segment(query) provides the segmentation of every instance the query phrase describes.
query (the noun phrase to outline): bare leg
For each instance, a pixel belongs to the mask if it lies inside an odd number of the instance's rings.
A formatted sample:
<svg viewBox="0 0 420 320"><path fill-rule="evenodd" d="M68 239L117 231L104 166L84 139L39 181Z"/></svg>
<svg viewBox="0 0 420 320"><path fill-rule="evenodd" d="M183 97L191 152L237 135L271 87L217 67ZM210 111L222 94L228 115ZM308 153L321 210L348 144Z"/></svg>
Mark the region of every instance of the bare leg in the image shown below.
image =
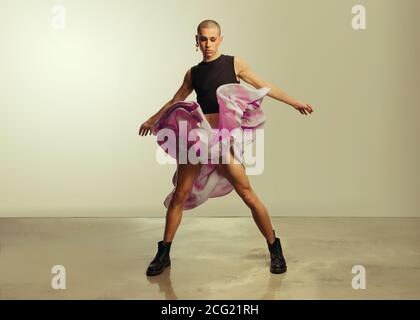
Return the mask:
<svg viewBox="0 0 420 320"><path fill-rule="evenodd" d="M238 195L242 198L244 202L251 210L253 218L260 231L270 244L274 243L275 238L273 234L273 229L268 212L264 205L260 200L254 191L251 186L243 164L233 162L234 157L231 148L230 163L224 164L220 161L218 168L219 172L230 181Z"/></svg>
<svg viewBox="0 0 420 320"><path fill-rule="evenodd" d="M175 235L177 229L181 221L184 203L193 185L193 182L200 172L202 164L201 163L195 164L186 163L188 164L179 164L178 167L177 185L170 203L167 210L165 228L163 241L167 242L171 242Z"/></svg>

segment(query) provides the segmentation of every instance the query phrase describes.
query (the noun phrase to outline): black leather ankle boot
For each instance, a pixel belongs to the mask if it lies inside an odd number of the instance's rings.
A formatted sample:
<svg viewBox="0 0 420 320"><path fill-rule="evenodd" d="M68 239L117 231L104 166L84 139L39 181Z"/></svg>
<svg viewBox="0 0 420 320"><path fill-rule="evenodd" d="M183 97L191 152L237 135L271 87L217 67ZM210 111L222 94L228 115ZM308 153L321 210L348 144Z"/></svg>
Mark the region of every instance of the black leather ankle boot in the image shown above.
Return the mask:
<svg viewBox="0 0 420 320"><path fill-rule="evenodd" d="M282 251L281 243L279 238L275 237L275 232L273 229L273 234L275 238L275 241L270 245L268 241L269 240L266 240L270 254L271 263L270 266L270 272L276 274L278 274L286 272L287 268L286 262L284 257Z"/></svg>
<svg viewBox="0 0 420 320"><path fill-rule="evenodd" d="M166 267L170 266L171 263L170 258L170 250L171 244L172 242L167 243L162 240L158 242L158 251L155 257L149 265L146 272L147 276L152 276L157 275L163 272Z"/></svg>

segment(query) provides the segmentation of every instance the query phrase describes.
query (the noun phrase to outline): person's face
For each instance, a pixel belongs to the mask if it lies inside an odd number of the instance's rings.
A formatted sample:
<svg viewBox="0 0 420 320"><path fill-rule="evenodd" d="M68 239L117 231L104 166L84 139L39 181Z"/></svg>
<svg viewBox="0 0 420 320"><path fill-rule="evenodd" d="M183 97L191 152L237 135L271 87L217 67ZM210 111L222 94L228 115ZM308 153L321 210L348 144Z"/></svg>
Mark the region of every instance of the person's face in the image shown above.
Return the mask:
<svg viewBox="0 0 420 320"><path fill-rule="evenodd" d="M217 28L202 28L200 34L196 35L196 40L202 53L204 57L210 57L214 55L214 54L218 52L218 48L221 43L223 40L223 36L219 36Z"/></svg>

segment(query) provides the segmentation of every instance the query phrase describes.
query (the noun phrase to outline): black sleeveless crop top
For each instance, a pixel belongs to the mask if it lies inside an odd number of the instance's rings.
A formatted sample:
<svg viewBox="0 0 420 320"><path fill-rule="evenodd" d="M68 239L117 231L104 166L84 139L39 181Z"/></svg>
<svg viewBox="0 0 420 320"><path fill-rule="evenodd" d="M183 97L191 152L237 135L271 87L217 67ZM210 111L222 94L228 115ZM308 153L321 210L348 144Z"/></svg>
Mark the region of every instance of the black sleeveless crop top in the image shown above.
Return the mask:
<svg viewBox="0 0 420 320"><path fill-rule="evenodd" d="M191 68L191 78L193 89L195 90L197 97L197 103L199 103L202 109L204 114L209 113L219 113L219 107L216 95L216 89L223 84L232 83L241 83L237 80L234 68L234 56L221 54L218 58L208 62L202 61Z"/></svg>

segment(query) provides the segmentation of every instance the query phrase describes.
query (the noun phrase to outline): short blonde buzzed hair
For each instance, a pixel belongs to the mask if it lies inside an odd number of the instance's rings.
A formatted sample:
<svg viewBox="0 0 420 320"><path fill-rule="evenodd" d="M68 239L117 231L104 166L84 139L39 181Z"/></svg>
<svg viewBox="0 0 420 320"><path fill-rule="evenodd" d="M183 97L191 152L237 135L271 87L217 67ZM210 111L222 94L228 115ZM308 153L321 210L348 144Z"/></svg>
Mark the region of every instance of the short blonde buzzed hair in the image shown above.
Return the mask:
<svg viewBox="0 0 420 320"><path fill-rule="evenodd" d="M208 19L209 20L205 20L200 23L197 28L197 34L200 34L201 29L204 28L217 28L219 36L221 35L221 30L220 26L216 21Z"/></svg>

